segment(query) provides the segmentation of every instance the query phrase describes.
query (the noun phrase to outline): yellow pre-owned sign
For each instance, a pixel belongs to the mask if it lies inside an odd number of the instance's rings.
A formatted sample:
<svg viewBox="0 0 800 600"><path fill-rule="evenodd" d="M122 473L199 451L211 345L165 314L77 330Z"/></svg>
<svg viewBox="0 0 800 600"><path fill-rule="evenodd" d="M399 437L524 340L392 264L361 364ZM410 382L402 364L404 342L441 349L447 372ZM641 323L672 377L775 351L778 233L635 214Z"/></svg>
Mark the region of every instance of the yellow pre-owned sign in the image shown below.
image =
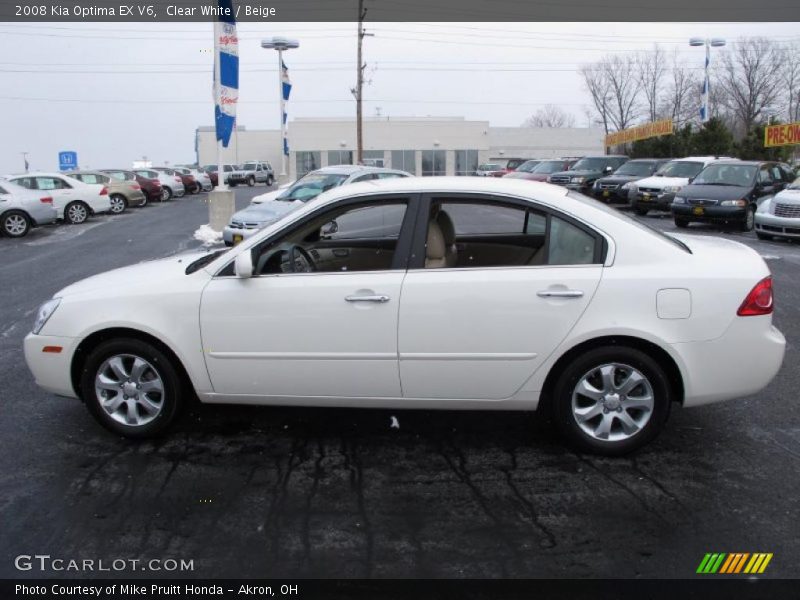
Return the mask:
<svg viewBox="0 0 800 600"><path fill-rule="evenodd" d="M765 128L765 138L764 143L765 147L771 147L793 145L800 144L800 122L794 122L796 123L769 126Z"/></svg>
<svg viewBox="0 0 800 600"><path fill-rule="evenodd" d="M665 119L648 123L616 132L607 134L605 138L605 146L609 147L665 135L669 135L673 133L673 123L672 119Z"/></svg>

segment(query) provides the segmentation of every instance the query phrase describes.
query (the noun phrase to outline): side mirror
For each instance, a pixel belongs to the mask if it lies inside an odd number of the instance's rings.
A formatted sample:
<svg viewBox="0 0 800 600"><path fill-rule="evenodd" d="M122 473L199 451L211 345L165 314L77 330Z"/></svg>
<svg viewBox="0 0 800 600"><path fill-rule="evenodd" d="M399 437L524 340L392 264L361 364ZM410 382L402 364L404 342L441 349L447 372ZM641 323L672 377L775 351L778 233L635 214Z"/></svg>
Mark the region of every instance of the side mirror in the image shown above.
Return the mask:
<svg viewBox="0 0 800 600"><path fill-rule="evenodd" d="M610 173L614 171L613 167L611 166L606 166L604 170L606 173Z"/></svg>
<svg viewBox="0 0 800 600"><path fill-rule="evenodd" d="M236 258L234 264L234 270L236 277L245 279L253 277L254 266L252 260L252 252L248 250L239 254Z"/></svg>
<svg viewBox="0 0 800 600"><path fill-rule="evenodd" d="M334 220L323 225L321 229L320 234L324 236L328 236L334 234L338 232L338 223Z"/></svg>

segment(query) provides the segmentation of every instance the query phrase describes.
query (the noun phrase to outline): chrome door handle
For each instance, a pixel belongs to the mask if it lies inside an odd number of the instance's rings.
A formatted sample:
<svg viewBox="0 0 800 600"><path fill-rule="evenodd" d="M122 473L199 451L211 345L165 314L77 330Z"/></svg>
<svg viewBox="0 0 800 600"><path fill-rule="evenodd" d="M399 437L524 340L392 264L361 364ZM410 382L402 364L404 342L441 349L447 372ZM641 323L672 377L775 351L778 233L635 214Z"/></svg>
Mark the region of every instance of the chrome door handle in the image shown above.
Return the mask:
<svg viewBox="0 0 800 600"><path fill-rule="evenodd" d="M346 296L345 299L348 302L368 302L385 303L390 301L390 297L386 295L366 295L354 296Z"/></svg>
<svg viewBox="0 0 800 600"><path fill-rule="evenodd" d="M583 291L577 290L545 290L537 292L537 296L544 298L556 297L567 298L578 298L584 295Z"/></svg>

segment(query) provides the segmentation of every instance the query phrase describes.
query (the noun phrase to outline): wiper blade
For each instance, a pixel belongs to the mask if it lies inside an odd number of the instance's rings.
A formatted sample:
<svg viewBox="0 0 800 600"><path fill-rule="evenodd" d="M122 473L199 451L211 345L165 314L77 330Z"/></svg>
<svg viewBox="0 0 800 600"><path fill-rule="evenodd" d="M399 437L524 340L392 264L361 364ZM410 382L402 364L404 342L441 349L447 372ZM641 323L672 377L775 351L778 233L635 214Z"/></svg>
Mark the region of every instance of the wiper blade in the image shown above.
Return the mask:
<svg viewBox="0 0 800 600"><path fill-rule="evenodd" d="M205 255L197 259L186 267L185 274L189 275L195 272L214 261L218 257L227 251L227 249L223 249Z"/></svg>

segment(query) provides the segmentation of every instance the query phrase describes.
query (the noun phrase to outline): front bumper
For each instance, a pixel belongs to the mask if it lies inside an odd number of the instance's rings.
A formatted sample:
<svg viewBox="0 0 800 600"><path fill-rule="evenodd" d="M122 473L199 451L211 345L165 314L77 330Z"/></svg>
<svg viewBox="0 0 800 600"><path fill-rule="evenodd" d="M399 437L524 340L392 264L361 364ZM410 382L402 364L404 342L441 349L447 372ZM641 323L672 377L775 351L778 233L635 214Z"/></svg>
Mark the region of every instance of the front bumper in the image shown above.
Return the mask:
<svg viewBox="0 0 800 600"><path fill-rule="evenodd" d="M605 189L593 187L591 195L595 198L603 202L628 203L628 189L623 190L621 186L617 186L616 188L607 188Z"/></svg>
<svg viewBox="0 0 800 600"><path fill-rule="evenodd" d="M765 212L757 212L755 219L755 229L759 232L777 237L800 238L800 219L781 217Z"/></svg>
<svg viewBox="0 0 800 600"><path fill-rule="evenodd" d="M257 232L259 228L252 229L234 228L229 225L223 229L223 242L227 245L233 245L248 238Z"/></svg>
<svg viewBox="0 0 800 600"><path fill-rule="evenodd" d="M562 186L570 190L577 191L589 195L592 189L593 183L568 183Z"/></svg>
<svg viewBox="0 0 800 600"><path fill-rule="evenodd" d="M669 211L675 196L675 192L662 192L657 194L641 192L637 191L633 197L631 201L632 206L659 210Z"/></svg>
<svg viewBox="0 0 800 600"><path fill-rule="evenodd" d="M746 207L734 207L715 205L707 205L703 206L687 204L671 204L671 211L674 217L681 217L691 221L706 222L744 222L746 218Z"/></svg>
<svg viewBox="0 0 800 600"><path fill-rule="evenodd" d="M39 335L29 333L24 340L24 353L26 362L38 386L51 393L62 396L77 397L71 381L71 361L79 342L78 338ZM61 352L43 351L47 348L61 348Z"/></svg>
<svg viewBox="0 0 800 600"><path fill-rule="evenodd" d="M246 174L232 173L227 178L227 183L240 184L248 183L247 182L251 175Z"/></svg>

